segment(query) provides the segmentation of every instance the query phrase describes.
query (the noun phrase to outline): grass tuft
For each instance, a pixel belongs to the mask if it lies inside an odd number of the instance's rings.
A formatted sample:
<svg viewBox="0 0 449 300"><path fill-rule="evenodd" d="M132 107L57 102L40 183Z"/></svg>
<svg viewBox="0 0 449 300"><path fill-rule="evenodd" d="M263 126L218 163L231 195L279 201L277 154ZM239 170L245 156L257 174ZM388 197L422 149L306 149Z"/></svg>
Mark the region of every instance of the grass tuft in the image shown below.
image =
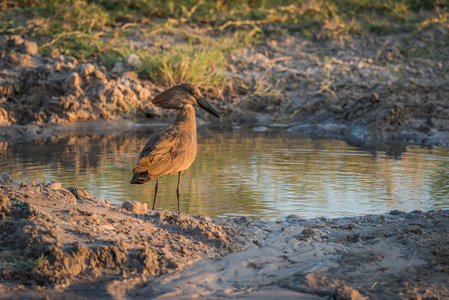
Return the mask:
<svg viewBox="0 0 449 300"><path fill-rule="evenodd" d="M21 259L15 258L11 260L15 267L21 269L29 271L37 270L43 266L43 264L47 262L47 256L43 256L45 255L43 254L38 258L31 258Z"/></svg>

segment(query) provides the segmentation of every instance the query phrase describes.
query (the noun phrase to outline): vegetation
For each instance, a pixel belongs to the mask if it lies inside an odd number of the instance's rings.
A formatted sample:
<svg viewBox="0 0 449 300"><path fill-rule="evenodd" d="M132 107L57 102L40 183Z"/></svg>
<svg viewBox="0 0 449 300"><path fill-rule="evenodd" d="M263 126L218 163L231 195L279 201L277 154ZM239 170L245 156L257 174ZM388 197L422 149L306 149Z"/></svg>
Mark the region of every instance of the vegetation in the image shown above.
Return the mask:
<svg viewBox="0 0 449 300"><path fill-rule="evenodd" d="M342 0L338 1L324 0L295 1L291 0L223 0L219 1L201 0L174 1L152 0L17 0L0 3L0 32L40 38L46 41L40 47L40 52L51 52L74 56L79 59L97 59L110 69L119 61L123 60L131 53L138 54L143 64L137 71L141 77L162 81L169 85L186 81L194 81L205 87L213 87L221 84L224 80L223 72L233 50L259 43L265 35L287 32L302 34L305 38L320 40L333 39L349 39L354 35L373 33L384 34L399 31L414 32L448 23L449 14L449 0ZM136 35L152 44L138 48L131 42ZM167 36L171 37L173 43L167 44ZM203 31L197 31L200 24Z"/></svg>
<svg viewBox="0 0 449 300"><path fill-rule="evenodd" d="M47 261L47 257L42 254L40 257L36 258L21 258L17 257L10 260L14 265L16 268L25 270L30 271L36 270L42 267Z"/></svg>

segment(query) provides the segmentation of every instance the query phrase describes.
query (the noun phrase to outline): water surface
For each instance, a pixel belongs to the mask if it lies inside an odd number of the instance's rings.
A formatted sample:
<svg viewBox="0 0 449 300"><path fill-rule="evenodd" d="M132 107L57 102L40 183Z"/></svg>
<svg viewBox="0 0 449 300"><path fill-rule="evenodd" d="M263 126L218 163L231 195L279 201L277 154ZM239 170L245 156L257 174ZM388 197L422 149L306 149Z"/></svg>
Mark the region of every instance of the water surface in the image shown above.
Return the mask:
<svg viewBox="0 0 449 300"><path fill-rule="evenodd" d="M397 208L403 211L441 209L449 209L449 148L428 149L417 146L407 146L401 145L385 146L384 150L362 149L334 139L314 139L289 133L282 129L271 129L265 132L240 129L212 129L205 126L199 128L197 161L183 174L181 187L182 211L191 214L203 214L214 217L246 216L274 220L293 214L308 218L323 216L336 217L384 213ZM129 200L147 202L151 208L154 189L154 181L141 185L130 185L131 171L144 144L155 128L144 128L118 133L74 133L26 142L0 144L0 170L11 174L16 181L35 182L61 181L64 187L75 185L85 188L98 198L119 202ZM177 210L176 195L177 176L163 176L159 182L157 209Z"/></svg>

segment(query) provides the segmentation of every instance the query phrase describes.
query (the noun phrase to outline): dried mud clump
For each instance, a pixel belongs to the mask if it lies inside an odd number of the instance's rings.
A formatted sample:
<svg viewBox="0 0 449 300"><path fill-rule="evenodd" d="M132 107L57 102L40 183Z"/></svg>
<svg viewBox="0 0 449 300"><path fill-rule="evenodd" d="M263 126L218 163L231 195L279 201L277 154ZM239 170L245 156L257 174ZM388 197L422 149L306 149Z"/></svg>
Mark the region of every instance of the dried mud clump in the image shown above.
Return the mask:
<svg viewBox="0 0 449 300"><path fill-rule="evenodd" d="M127 201L123 203L122 206L123 209L132 213L139 214L143 214L147 213L148 208L146 203L142 203L134 201Z"/></svg>
<svg viewBox="0 0 449 300"><path fill-rule="evenodd" d="M181 213L159 212L147 212L134 202L124 205L112 205L107 201L99 200L83 189L75 187L65 189L57 182L38 184L0 185L0 247L2 251L0 255L0 291L7 294L15 290L19 284L23 284L45 288L68 287L86 282L102 282L109 280L120 280L137 276L162 274L176 270L206 256L216 255L231 251L237 247L239 236L236 231L229 227L217 225L211 220L198 217L192 217Z"/></svg>
<svg viewBox="0 0 449 300"><path fill-rule="evenodd" d="M19 36L11 36L7 42L8 48L14 50L0 59L0 125L17 124L21 125L32 124L42 125L49 124L64 124L81 121L104 120L111 120L120 115L127 117L141 117L157 115L159 111L149 102L159 90L150 82L142 82L137 78L137 74L129 69L125 69L119 74L107 74L106 69L95 64L87 63L79 63L77 59L71 57L42 55L38 53L38 47L35 42L27 41Z"/></svg>

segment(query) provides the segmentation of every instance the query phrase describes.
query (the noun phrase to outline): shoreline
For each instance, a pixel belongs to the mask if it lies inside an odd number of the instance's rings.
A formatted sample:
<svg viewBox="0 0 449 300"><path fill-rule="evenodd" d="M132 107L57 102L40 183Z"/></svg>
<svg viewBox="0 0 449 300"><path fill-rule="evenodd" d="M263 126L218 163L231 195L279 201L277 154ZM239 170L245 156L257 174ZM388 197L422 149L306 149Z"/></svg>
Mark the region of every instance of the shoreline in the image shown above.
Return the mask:
<svg viewBox="0 0 449 300"><path fill-rule="evenodd" d="M331 122L322 124L304 123L248 123L244 124L221 122L205 122L201 120L198 124L199 127L206 125L221 128L228 128L236 126L257 131L265 131L269 128L282 128L293 134L300 135L304 135L311 138L331 138L368 147L372 146L376 148L381 144L398 144L417 145L429 147L449 147L449 133L445 131L435 131L430 135L417 131L409 131L399 130L386 133L384 132L371 132L366 128L341 124L336 124ZM0 127L0 142L9 142L33 140L40 138L47 138L69 133L106 133L131 130L136 128L151 127L161 127L170 124L171 118L167 117L156 122L145 120L138 121L118 118L112 121L103 121L105 120L74 123L62 125L38 125L34 124L24 125L13 125L6 127Z"/></svg>
<svg viewBox="0 0 449 300"><path fill-rule="evenodd" d="M267 37L267 44L234 50L222 74L229 79L219 94L214 88L201 87L204 95L220 114L224 124L276 126L288 126L292 132L317 136L327 136L353 140L369 144L381 142L402 142L433 146L449 146L448 107L446 102L449 92L447 81L441 74L448 74L449 66L444 59L447 54L447 47L440 48L441 56L427 57L403 56L399 50L422 46L423 41L432 43L447 37L449 31L430 28L404 41L404 34L392 33L385 36L373 34L359 37L347 44L328 41L312 41L297 35L284 33ZM36 43L16 35L7 35L0 40L3 51L0 60L0 139L23 138L53 135L71 128L110 127L122 122L126 125L138 122L159 123L169 121L173 115L154 106L150 99L170 86L147 77L139 77L138 68L126 62L119 63L120 68L109 69L98 61L48 53L21 53L19 42ZM204 122L213 120L198 110L197 117ZM393 41L398 41L392 49L384 47ZM401 55L385 56L390 50Z"/></svg>
<svg viewBox="0 0 449 300"><path fill-rule="evenodd" d="M327 218L304 219L295 215L273 222L245 218L213 219L206 216L190 216L183 213L148 211L146 204L130 201L117 205L95 198L87 191L78 187L62 188L59 182L36 184L17 184L4 174L0 193L2 234L0 238L0 245L3 250L0 259L0 291L4 300L9 296L57 298L61 297L109 299L177 298L208 297L259 298L280 295L286 298L316 299L333 297L337 299L392 298L443 298L449 296L449 265L447 259L449 252L449 210L403 212L394 210L386 214L331 219Z"/></svg>

